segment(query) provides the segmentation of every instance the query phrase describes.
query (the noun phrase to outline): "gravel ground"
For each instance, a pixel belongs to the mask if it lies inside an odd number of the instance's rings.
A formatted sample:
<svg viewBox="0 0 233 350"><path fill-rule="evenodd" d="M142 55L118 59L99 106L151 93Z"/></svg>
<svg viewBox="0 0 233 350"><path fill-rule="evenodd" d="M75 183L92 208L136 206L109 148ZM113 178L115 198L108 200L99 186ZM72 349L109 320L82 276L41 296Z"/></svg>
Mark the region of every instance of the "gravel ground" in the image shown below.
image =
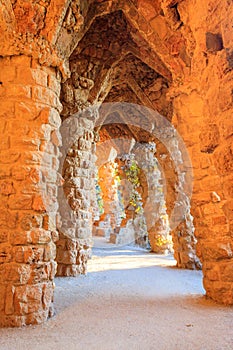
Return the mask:
<svg viewBox="0 0 233 350"><path fill-rule="evenodd" d="M5 350L89 350L149 350L233 350L233 308L221 306L205 298L202 283L202 272L175 269L175 262L171 256L165 257L149 253L144 250L131 247L124 247L108 249L100 245L93 249L93 256L89 263L89 274L76 278L56 278L55 306L57 315L51 319L45 325L24 327L19 329L0 329L0 349Z"/></svg>

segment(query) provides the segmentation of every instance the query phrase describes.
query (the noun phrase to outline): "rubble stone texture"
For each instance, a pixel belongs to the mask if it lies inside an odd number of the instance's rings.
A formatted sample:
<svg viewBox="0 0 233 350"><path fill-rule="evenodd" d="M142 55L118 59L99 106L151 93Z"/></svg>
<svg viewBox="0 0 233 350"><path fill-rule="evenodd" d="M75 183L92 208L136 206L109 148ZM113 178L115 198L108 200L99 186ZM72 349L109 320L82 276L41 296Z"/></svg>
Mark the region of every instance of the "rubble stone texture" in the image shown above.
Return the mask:
<svg viewBox="0 0 233 350"><path fill-rule="evenodd" d="M158 161L155 156L155 144L151 142L148 144L146 143L136 144L133 150L137 159L139 160L139 165L143 176L140 182L143 189L148 189L143 194L145 215L151 251L161 254L171 252L172 248L169 223L164 196L164 192L163 183Z"/></svg>
<svg viewBox="0 0 233 350"><path fill-rule="evenodd" d="M58 146L55 140L59 133L61 105L59 101L60 83L59 76L53 68L41 67L36 60L23 55L3 58L0 59L1 83L1 133L0 162L1 166L0 181L1 208L0 215L0 326L19 326L23 324L39 323L45 321L52 310L52 304L54 285L53 281L56 270L56 247L54 242L57 238L56 222L57 200L57 172L59 164L58 158L59 152Z"/></svg>
<svg viewBox="0 0 233 350"><path fill-rule="evenodd" d="M233 31L232 27L233 3L228 0L217 1L207 0L136 0L128 1L74 0L26 1L2 1L0 8L0 30L1 36L0 59L0 129L1 133L0 154L0 326L19 326L44 322L52 313L54 278L56 271L56 254L58 263L58 275L73 275L84 272L90 247L91 211L93 205L93 195L90 187L94 188L95 146L93 139L99 108L103 102L123 102L136 103L155 110L172 123L183 139L193 165L193 194L189 209L174 234L179 231L184 239L178 241L179 258L192 259L189 249L194 250L193 223L197 242L197 255L201 260L207 296L223 304L233 304L233 243L232 239L233 217L233 189L232 182L233 156L232 143L233 125L232 121ZM118 138L123 133L139 142L155 142L157 149L156 157L167 175L168 190L165 196L168 216L172 213L178 192L184 189L179 187L179 175L172 167L173 157L167 153L160 141L147 133L143 125L160 128L147 116L134 115L130 120L123 115L116 115L124 127L112 125L111 134ZM78 118L78 135L71 145L69 153L64 154L64 142L59 131L60 124L86 108L90 112ZM62 180L66 200L62 203L58 201ZM63 209L64 203L68 204L71 223ZM62 175L64 180L57 176L62 161L64 165ZM107 122L103 118L97 126Z"/></svg>
<svg viewBox="0 0 233 350"><path fill-rule="evenodd" d="M75 276L81 273L86 273L86 266L87 260L90 254L92 226L92 211L90 210L93 199L95 168L95 153L94 132L90 129L93 129L93 121L94 115L90 111L90 114L81 115L77 115L64 121L61 130L61 134L63 142L61 149L62 155L60 161L60 174L62 174L63 184L59 189L58 199L59 205L60 225L58 229L59 233L59 239L56 243L57 247L57 254L56 259L58 264L57 273L58 276Z"/></svg>
<svg viewBox="0 0 233 350"><path fill-rule="evenodd" d="M120 225L119 215L120 211L119 201L117 191L118 187L117 185L116 178L117 164L113 161L106 163L99 167L98 176L98 182L100 186L101 190L102 197L103 203L103 209L104 211L99 220L94 227L95 227L95 235L104 237L109 238L113 234L116 227Z"/></svg>

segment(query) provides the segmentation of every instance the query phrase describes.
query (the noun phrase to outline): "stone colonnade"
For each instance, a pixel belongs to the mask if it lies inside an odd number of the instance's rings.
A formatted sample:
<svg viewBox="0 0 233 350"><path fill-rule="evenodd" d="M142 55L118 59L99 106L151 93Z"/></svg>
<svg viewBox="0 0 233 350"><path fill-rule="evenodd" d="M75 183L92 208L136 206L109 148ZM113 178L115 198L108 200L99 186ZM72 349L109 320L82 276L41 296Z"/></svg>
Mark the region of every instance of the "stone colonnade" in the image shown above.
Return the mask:
<svg viewBox="0 0 233 350"><path fill-rule="evenodd" d="M58 130L61 122L60 84L62 71L64 80L68 78L70 57L74 51L71 79L63 96L63 117L78 111L81 103L88 105L101 104L107 97L111 101L120 94L120 101L136 101L155 109L173 123L183 138L192 162L194 177L193 195L190 206L185 197L180 196L180 203L187 203L184 221L177 230L182 245L192 246L196 239L187 240L186 231L193 234L192 215L194 220L198 256L201 260L207 296L221 303L233 304L233 254L232 231L233 224L232 181L233 160L232 137L232 105L233 54L232 29L233 4L226 0L219 2L195 0L178 1L162 0L153 6L149 0L136 1L73 2L69 3L59 0L59 6L54 1L34 2L3 2L0 11L0 22L4 35L1 46L0 65L0 129L1 133L0 152L0 326L19 326L44 322L52 312L56 247L57 242L59 259L57 272L62 275L75 275L80 271L84 272L86 259L89 253L90 221L89 209L93 200L88 193L92 175L82 157L93 163L95 158L86 155L93 146L92 126L78 125L83 128L78 138L79 145L71 145L64 168L64 186L72 211L72 217L67 217L62 204L57 215L57 185L62 180L57 178L59 163L61 138ZM182 193L183 189L174 184L174 193ZM73 163L75 152L81 160L80 164ZM189 259L187 255L183 258L179 252L178 261ZM80 174L80 184L77 180L76 172ZM71 231L66 225L71 221ZM180 173L186 179L185 171ZM70 177L66 178L66 168ZM93 118L86 116L85 121Z"/></svg>

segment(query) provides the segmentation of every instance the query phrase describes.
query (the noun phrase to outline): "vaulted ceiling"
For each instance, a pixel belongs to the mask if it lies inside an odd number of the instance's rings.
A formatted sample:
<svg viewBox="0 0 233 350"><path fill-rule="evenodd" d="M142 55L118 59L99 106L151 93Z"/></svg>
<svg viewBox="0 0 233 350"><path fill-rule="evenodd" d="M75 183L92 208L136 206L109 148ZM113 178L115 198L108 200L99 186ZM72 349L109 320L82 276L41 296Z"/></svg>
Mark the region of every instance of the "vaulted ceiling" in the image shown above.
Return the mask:
<svg viewBox="0 0 233 350"><path fill-rule="evenodd" d="M61 98L63 105L63 116L69 115L86 106L106 102L115 102L120 101L140 104L157 111L162 115L170 120L172 116L172 105L167 96L167 92L172 82L182 76L183 69L190 66L193 47L195 43L190 39L192 35L180 20L179 9L182 0L48 0L41 1L8 0L3 0L0 9L0 29L6 38L0 47L0 55L8 54L31 54L43 64L59 67L64 81ZM184 36L185 32L189 33L189 40L193 45L187 46Z"/></svg>

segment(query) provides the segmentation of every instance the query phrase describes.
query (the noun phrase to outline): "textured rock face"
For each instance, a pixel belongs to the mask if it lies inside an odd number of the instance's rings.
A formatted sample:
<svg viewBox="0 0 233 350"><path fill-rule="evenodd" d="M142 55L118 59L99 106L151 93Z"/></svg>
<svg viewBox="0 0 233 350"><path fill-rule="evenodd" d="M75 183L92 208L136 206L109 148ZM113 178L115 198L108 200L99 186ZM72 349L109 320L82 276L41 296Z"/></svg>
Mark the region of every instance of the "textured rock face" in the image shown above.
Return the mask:
<svg viewBox="0 0 233 350"><path fill-rule="evenodd" d="M1 127L0 164L0 293L1 300L0 315L0 326L17 326L45 321L52 311L53 290L54 286L53 281L56 270L55 258L56 254L55 240L57 236L56 225L56 172L58 168L58 147L54 140L54 136L60 124L59 79L54 69L40 67L37 61L25 56L17 56L13 57L0 59L0 77L1 85L0 89L1 111L0 119Z"/></svg>
<svg viewBox="0 0 233 350"><path fill-rule="evenodd" d="M61 149L62 156L60 160L60 169L64 182L58 193L60 221L59 229L59 239L57 242L57 261L58 263L57 276L75 276L81 273L86 273L86 266L87 260L90 255L92 224L92 213L95 167L95 148L93 128L93 123L94 113L90 113L88 116L80 114L67 119L63 123L61 129L61 134L63 142Z"/></svg>
<svg viewBox="0 0 233 350"><path fill-rule="evenodd" d="M148 143L142 143L140 144L136 144L133 150L135 153L136 159L139 159L139 164L142 176L140 183L142 188L142 196L144 204L144 209L151 251L161 254L171 252L172 249L169 223L166 208L166 203L164 197L164 192L163 183L158 161L155 156L156 148L154 143L146 144Z"/></svg>
<svg viewBox="0 0 233 350"><path fill-rule="evenodd" d="M58 273L62 275L73 275L84 272L90 244L91 216L87 206L93 207L92 196L94 165L94 151L93 135L97 111L101 103L121 101L141 104L156 110L171 121L183 138L193 165L193 194L190 211L194 219L197 252L202 262L205 288L208 296L221 303L233 304L233 279L232 275L233 259L232 229L233 225L232 180L233 158L232 141L233 125L232 121L233 37L232 27L233 5L231 1L191 0L80 1L51 0L42 2L17 0L2 3L0 10L0 31L2 41L0 51L0 129L1 133L0 154L0 326L15 326L43 322L52 310L53 280L56 271L55 254L55 242L58 238L57 247ZM177 188L178 175L172 167L173 159L168 157L163 145L132 123L117 115L126 126L122 129L113 124L111 130L113 137L124 131L128 138L134 138L139 142L157 142L157 157L167 177L168 189L166 196L167 211L170 216L177 192L182 190ZM91 107L95 117L89 116L78 117L78 133L67 154L58 149L64 141L58 131L61 121L60 114L64 121L87 107ZM180 236L179 247L183 246L176 259L186 261L185 267L197 263L192 254L182 254L185 249L195 250L192 219L189 212L178 228ZM60 202L60 223L57 223L57 171L62 161L64 165L62 172L66 197L72 216L68 217ZM147 120L136 116L134 120L142 124ZM161 127L154 123L150 129ZM59 163L60 151L63 157Z"/></svg>
<svg viewBox="0 0 233 350"><path fill-rule="evenodd" d="M204 5L197 1L192 4L187 1L183 1L177 7L180 14L180 18L183 23L183 34L190 32L188 45L192 51L192 58L190 70L185 71L184 78L181 85L174 87L172 96L174 103L175 114L177 119L177 127L185 141L192 159L194 174L194 186L191 211L194 217L195 233L198 240L198 253L203 263L204 285L208 296L223 303L232 303L232 279L227 273L233 264L232 255L232 210L231 203L232 194L230 189L232 160L231 153L232 122L230 118L232 111L231 91L232 71L229 55L232 49L232 35L230 39L229 23L232 19L232 4L226 1L215 3L207 0Z"/></svg>
<svg viewBox="0 0 233 350"><path fill-rule="evenodd" d="M96 222L94 227L95 229L95 234L98 236L104 236L108 239L114 233L114 229L120 224L119 220L119 216L120 210L119 201L117 192L118 188L116 178L117 169L117 165L114 160L113 161L107 162L98 168L98 175L99 183L102 195L103 205L103 212L99 218L98 227Z"/></svg>

